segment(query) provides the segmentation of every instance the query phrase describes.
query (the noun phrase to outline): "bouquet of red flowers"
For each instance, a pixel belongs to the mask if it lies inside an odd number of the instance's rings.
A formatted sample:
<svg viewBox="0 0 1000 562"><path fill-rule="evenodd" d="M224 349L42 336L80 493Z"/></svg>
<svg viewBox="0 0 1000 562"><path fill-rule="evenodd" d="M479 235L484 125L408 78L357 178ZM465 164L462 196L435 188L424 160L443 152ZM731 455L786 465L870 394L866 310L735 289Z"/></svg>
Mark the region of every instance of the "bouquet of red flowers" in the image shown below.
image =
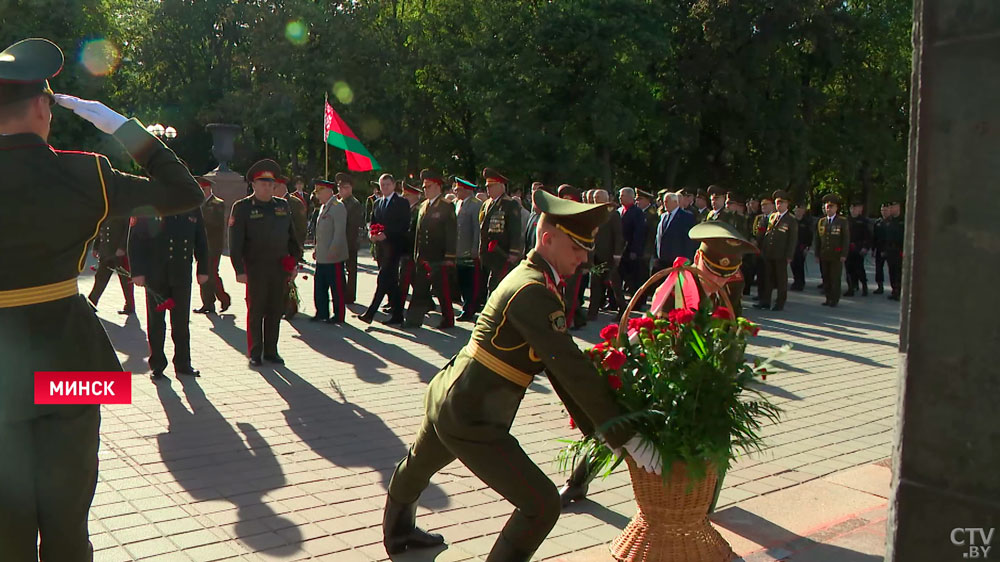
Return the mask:
<svg viewBox="0 0 1000 562"><path fill-rule="evenodd" d="M763 441L759 431L764 420L777 421L780 410L753 386L756 379L765 376L767 362L748 361L745 355L747 340L758 333L759 327L744 318L735 318L728 307L713 305L711 299L701 299L697 308L684 306L656 316L649 315L628 319L626 334L614 323L600 331L604 341L588 350L600 376L606 380L624 414L607 425L626 424L633 427L644 443L655 448L663 462L665 480L675 462L686 463L693 478L701 479L710 465L725 470L738 451L760 450ZM575 463L578 456L586 455L602 469L614 461L614 454L593 435L571 443L559 456L562 467ZM620 458L607 472L620 463Z"/></svg>
<svg viewBox="0 0 1000 562"><path fill-rule="evenodd" d="M297 261L292 255L287 255L281 258L281 263L282 267L286 272L291 273L297 271Z"/></svg>
<svg viewBox="0 0 1000 562"><path fill-rule="evenodd" d="M376 223L372 223L369 228L369 237L373 237L379 234L383 234L385 230L384 224Z"/></svg>

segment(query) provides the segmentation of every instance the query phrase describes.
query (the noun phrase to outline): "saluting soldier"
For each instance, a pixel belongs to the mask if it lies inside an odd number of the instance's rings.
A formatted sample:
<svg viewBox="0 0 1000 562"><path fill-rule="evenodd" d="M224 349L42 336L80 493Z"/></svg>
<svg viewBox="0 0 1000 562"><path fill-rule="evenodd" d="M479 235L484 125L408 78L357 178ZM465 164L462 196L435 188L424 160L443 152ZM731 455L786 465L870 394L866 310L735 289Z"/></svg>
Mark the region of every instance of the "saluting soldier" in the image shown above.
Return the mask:
<svg viewBox="0 0 1000 562"><path fill-rule="evenodd" d="M782 311L787 298L788 284L788 268L793 258L798 236L798 221L789 213L790 197L788 193L782 190L778 190L773 193L773 199L777 208L767 219L767 224L760 251L764 257L764 267L759 301L754 308L769 308L774 311ZM771 307L771 290L776 290L776 299Z"/></svg>
<svg viewBox="0 0 1000 562"><path fill-rule="evenodd" d="M193 261L197 260L197 280L200 285L208 282L209 256L206 233L200 208L185 213L160 217L136 217L129 232L128 253L132 269L132 280L135 285L145 287L147 320L146 328L150 354L148 361L153 381L163 380L167 361L163 348L166 333L165 312L170 311L171 336L174 346L173 364L176 375L200 376L191 363L189 321L192 284L191 271Z"/></svg>
<svg viewBox="0 0 1000 562"><path fill-rule="evenodd" d="M314 277L314 302L317 313L309 321L321 321L332 324L341 323L345 320L346 293L345 289L346 277L344 265L349 255L347 233L347 224L348 220L346 207L335 195L336 184L318 178L314 182L314 191L321 205L316 221L316 244L313 254L316 265ZM330 298L332 294L334 313L330 315Z"/></svg>
<svg viewBox="0 0 1000 562"><path fill-rule="evenodd" d="M279 364L285 364L277 349L279 330L289 284L297 274L297 264L301 256L301 247L297 240L288 203L285 199L274 197L274 186L281 173L279 165L273 160L265 159L257 162L245 173L253 194L234 203L229 222L229 234L231 258L237 281L247 285L248 329L248 353L250 366L261 366L263 360Z"/></svg>
<svg viewBox="0 0 1000 562"><path fill-rule="evenodd" d="M0 382L0 482L4 493L0 506L0 558L12 561L84 561L94 557L88 531L88 513L97 484L100 405L34 404L34 373L41 371L122 371L118 358L90 302L79 293L78 280L90 244L106 219L131 217L138 208L151 208L162 215L197 209L203 196L196 182L175 155L136 120L130 120L101 103L53 93L47 82L63 68L63 53L53 42L37 38L20 41L0 52L0 167L3 171L0 193L9 204L0 206L0 254L9 266L0 277L0 356L4 362ZM115 170L104 155L54 149L48 145L53 102L69 109L121 143L150 177L135 176ZM44 215L48 225L44 236L25 236Z"/></svg>
<svg viewBox="0 0 1000 562"><path fill-rule="evenodd" d="M626 303L622 289L622 282L619 272L619 266L625 246L625 239L623 234L622 217L611 205L609 195L606 190L600 189L594 193L595 203L603 203L609 206L608 220L600 226L594 242L593 260L596 266L603 266L600 273L591 272L590 287L590 300L588 312L588 320L596 320L600 309L604 306L608 289L612 292L616 312L623 310Z"/></svg>
<svg viewBox="0 0 1000 562"><path fill-rule="evenodd" d="M129 226L129 217L124 217L107 219L101 226L95 246L94 254L98 259L93 285L88 297L91 302L96 307L115 269L119 269L129 272L129 265L126 248ZM125 304L119 314L128 315L134 313L134 303L133 286L130 281L129 276L119 272L117 273L125 300Z"/></svg>
<svg viewBox="0 0 1000 562"><path fill-rule="evenodd" d="M844 296L854 296L859 285L861 289L862 296L868 296L867 276L864 261L870 247L872 235L868 219L864 215L864 202L856 201L850 205L850 218L848 219L851 235L849 249L845 267L848 289Z"/></svg>
<svg viewBox="0 0 1000 562"><path fill-rule="evenodd" d="M346 224L346 232L348 251L348 258L345 263L347 280L344 298L347 304L354 304L356 300L358 267L357 258L360 245L361 231L365 224L365 210L362 205L353 194L353 177L350 173L340 172L335 175L338 192L338 198L343 203L347 213Z"/></svg>
<svg viewBox="0 0 1000 562"><path fill-rule="evenodd" d="M457 320L463 322L474 321L479 308L482 292L482 274L479 256L480 238L479 213L483 203L473 196L478 186L455 175L453 184L458 202L457 210L456 263L458 283L462 298L463 310Z"/></svg>
<svg viewBox="0 0 1000 562"><path fill-rule="evenodd" d="M219 266L224 246L224 239L226 226L224 201L213 194L213 181L200 175L197 179L204 192L206 198L201 209L206 235L208 251L208 280L200 285L202 307L193 311L197 313L208 314L215 314L215 302L217 298L221 304L220 312L225 312L231 306L231 298L225 291L222 280L218 273Z"/></svg>
<svg viewBox="0 0 1000 562"><path fill-rule="evenodd" d="M468 343L429 384L425 401L426 417L407 456L398 465L389 484L383 523L383 543L388 554L443 544L443 537L415 527L417 502L433 474L457 458L516 508L497 539L487 560L510 562L527 562L557 522L561 501L553 482L534 464L509 431L519 405L534 376L545 370L556 392L586 435L621 413L606 384L569 334L559 287L562 277L573 273L588 257L596 230L608 214L607 205L588 205L559 199L539 189L533 199L542 213L535 249L493 290ZM617 426L601 436L612 449L623 448L648 470L660 473L660 459L627 430Z"/></svg>
<svg viewBox="0 0 1000 562"><path fill-rule="evenodd" d="M413 259L415 264L413 282L413 296L407 309L404 327L421 327L426 314L433 308L432 293L440 302L442 318L437 329L449 329L455 324L450 273L455 264L456 254L457 219L454 204L442 198L443 177L435 170L424 169L420 173L425 198L418 206L417 222L415 230Z"/></svg>
<svg viewBox="0 0 1000 562"><path fill-rule="evenodd" d="M841 280L843 264L846 260L849 248L850 236L850 227L848 221L837 214L840 206L840 198L835 194L827 194L823 199L825 216L817 221L817 234L814 245L814 252L819 263L822 276L825 297L824 306L837 307L841 294Z"/></svg>
<svg viewBox="0 0 1000 562"><path fill-rule="evenodd" d="M482 175L485 182L488 199L481 208L479 217L480 231L480 244L479 253L487 290L491 293L503 278L520 260L523 249L523 237L521 215L521 204L506 195L507 178L492 168L485 168Z"/></svg>

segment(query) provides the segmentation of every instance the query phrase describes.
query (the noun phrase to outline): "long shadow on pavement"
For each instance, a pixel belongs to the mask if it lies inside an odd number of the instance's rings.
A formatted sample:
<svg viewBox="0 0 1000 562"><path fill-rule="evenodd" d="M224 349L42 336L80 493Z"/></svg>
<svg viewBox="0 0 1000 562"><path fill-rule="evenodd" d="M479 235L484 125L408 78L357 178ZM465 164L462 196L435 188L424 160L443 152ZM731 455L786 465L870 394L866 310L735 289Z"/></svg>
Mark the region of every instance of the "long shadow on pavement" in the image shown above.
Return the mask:
<svg viewBox="0 0 1000 562"><path fill-rule="evenodd" d="M362 475L368 467L374 471L383 489L387 489L389 481L397 463L407 455L408 447L379 417L341 396L342 402L336 400L286 367L280 366L259 369L260 374L278 393L289 407L283 411L288 427L315 452L336 466L361 468ZM449 506L448 498L432 483L425 492L420 505L430 509L440 509Z"/></svg>
<svg viewBox="0 0 1000 562"><path fill-rule="evenodd" d="M743 558L746 562L761 562L775 560L817 560L843 562L881 562L883 558L824 543L818 541L834 538L825 533L813 537L803 537L768 520L738 507L729 507L713 514L711 518L712 522L758 544L765 546L766 550L748 555ZM803 557L794 556L801 553Z"/></svg>
<svg viewBox="0 0 1000 562"><path fill-rule="evenodd" d="M300 551L301 532L291 521L276 514L262 498L267 492L284 487L287 482L280 465L270 447L253 426L247 423L238 423L239 434L207 398L195 379L185 377L180 379L189 410L167 380L159 382L156 387L158 397L168 418L168 432L157 435L158 447L162 460L173 477L196 500L226 500L236 505L238 520L235 524L235 535L254 551L268 549L270 553L289 556ZM286 545L275 548L275 535L266 529L279 529ZM262 520L267 520L267 528L257 523Z"/></svg>
<svg viewBox="0 0 1000 562"><path fill-rule="evenodd" d="M100 320L116 351L127 356L126 360L122 362L122 366L125 371L143 373L148 371L148 365L146 359L149 354L148 340L136 315L132 314L127 316L124 325L119 325L101 318Z"/></svg>
<svg viewBox="0 0 1000 562"><path fill-rule="evenodd" d="M834 358L841 359L873 367L887 368L891 366L877 362L867 357L862 356L829 349L822 347L808 345L801 343L793 343L793 350L809 354L814 354ZM753 344L763 347L778 348L788 342L783 340L763 335L758 335L754 340Z"/></svg>

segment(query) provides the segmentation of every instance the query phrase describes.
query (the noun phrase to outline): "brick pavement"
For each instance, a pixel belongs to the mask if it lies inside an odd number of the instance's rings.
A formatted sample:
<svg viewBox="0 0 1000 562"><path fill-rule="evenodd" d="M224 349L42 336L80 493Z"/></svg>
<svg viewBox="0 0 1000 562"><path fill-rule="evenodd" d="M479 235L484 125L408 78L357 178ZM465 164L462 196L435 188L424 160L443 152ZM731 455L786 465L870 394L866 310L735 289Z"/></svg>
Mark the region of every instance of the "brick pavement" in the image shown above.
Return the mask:
<svg viewBox="0 0 1000 562"><path fill-rule="evenodd" d="M246 365L245 303L236 297L230 310L222 316L191 315L192 356L202 378L179 381L168 367L169 384L154 385L147 379L144 301L139 297L139 318L115 315L124 300L113 279L98 310L127 370L134 371L133 405L103 407L101 470L91 516L91 531L98 561L331 560L387 560L381 544L380 523L387 481L420 424L425 383L467 341L468 323L446 333L430 329L402 331L375 324L367 328L352 317L343 327L309 323L304 315L283 324L279 347L287 367L252 370ZM812 278L805 293L792 293L785 313L748 311L763 328L750 351L766 355L787 341L795 347L777 363L786 370L772 375L763 388L785 411L783 422L764 429L769 445L762 453L740 458L727 475L719 509L889 456L895 409L899 305L880 296L842 300L840 309L825 309ZM398 560L476 561L486 554L512 508L457 462L439 472L420 501L419 524L446 536L448 549L394 557ZM590 502L570 507L537 554L537 559L592 560L636 511L627 474L621 470L591 486ZM559 400L543 377L531 386L512 430L531 457L559 484L565 479L555 460L563 438L575 437ZM358 299L366 304L375 286L371 260L362 259ZM612 318L606 315L577 334L581 342L597 342L597 330ZM220 273L235 297L244 296L225 257ZM312 275L298 282L306 311L311 313ZM80 281L85 293L91 279Z"/></svg>

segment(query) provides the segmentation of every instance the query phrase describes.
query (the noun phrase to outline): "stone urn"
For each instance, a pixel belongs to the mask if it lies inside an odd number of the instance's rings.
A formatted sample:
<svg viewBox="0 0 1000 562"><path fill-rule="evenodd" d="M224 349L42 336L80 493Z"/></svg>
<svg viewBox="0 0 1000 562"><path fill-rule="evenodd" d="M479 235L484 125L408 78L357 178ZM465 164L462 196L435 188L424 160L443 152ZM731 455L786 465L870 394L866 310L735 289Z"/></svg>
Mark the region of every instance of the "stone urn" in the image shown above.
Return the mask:
<svg viewBox="0 0 1000 562"><path fill-rule="evenodd" d="M219 164L217 170L220 172L230 172L228 165L229 161L234 157L234 142L241 129L239 125L232 124L210 123L205 128L212 134L213 140L212 153Z"/></svg>

